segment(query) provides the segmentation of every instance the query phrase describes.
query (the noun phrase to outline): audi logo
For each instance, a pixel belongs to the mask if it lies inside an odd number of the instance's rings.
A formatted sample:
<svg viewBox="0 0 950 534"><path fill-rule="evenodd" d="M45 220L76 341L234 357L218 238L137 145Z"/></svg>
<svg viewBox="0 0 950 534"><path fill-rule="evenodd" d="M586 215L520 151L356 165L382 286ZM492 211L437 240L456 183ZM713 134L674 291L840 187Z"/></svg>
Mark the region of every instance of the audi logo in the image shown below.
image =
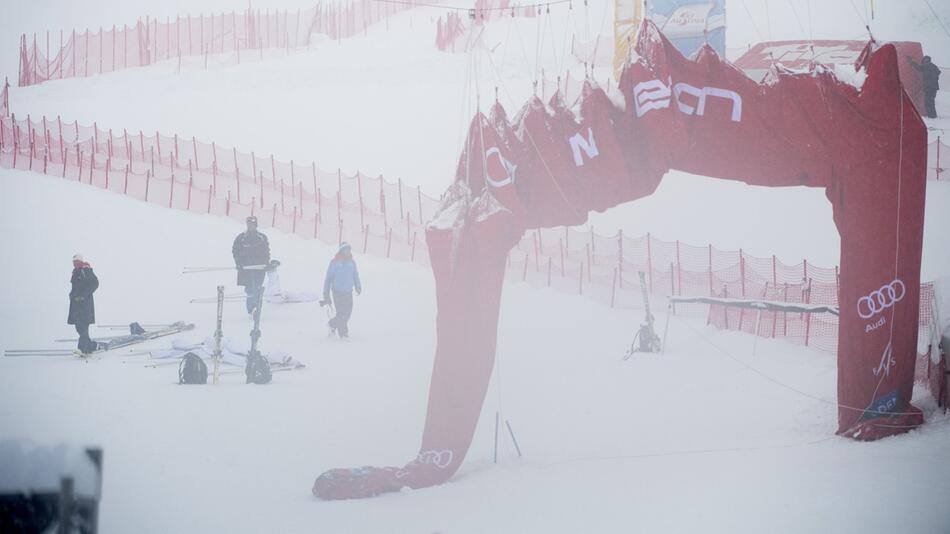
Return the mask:
<svg viewBox="0 0 950 534"><path fill-rule="evenodd" d="M906 288L904 284L901 280L895 279L895 280L866 296L860 298L857 303L857 311L859 316L863 319L868 319L890 307L903 299L906 293Z"/></svg>

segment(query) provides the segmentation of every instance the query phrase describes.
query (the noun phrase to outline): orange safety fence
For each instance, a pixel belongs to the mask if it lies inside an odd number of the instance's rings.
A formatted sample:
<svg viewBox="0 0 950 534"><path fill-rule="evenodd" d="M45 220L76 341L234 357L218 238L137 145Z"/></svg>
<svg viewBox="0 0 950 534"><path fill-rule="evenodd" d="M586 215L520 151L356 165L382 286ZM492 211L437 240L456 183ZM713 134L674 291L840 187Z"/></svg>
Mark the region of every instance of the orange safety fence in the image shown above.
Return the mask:
<svg viewBox="0 0 950 534"><path fill-rule="evenodd" d="M37 120L0 117L0 167L34 171L124 194L147 202L194 213L228 217L241 222L247 215L257 215L262 227L332 244L347 241L363 254L428 265L424 224L437 212L439 201L400 181L320 168L314 163L287 161L173 135L120 132L44 118ZM564 227L529 230L508 254L507 279L582 295L614 308L643 308L638 272L644 272L647 292L655 296L716 296L838 306L838 268L819 267L805 261L789 266L775 257L759 258L746 253L660 240L652 236L600 235L589 229ZM838 318L828 314L756 311L704 304L671 304L672 313L706 317L709 325L775 338L833 353L837 347ZM923 339L928 339L933 321L933 286L930 281L921 286L920 321ZM927 350L918 360L918 379L925 383L937 373Z"/></svg>
<svg viewBox="0 0 950 534"><path fill-rule="evenodd" d="M126 25L104 29L63 32L30 37L23 33L20 40L19 87L42 83L48 80L88 76L148 65L167 60L214 55L226 55L225 62L237 63L257 56L262 59L266 50L288 52L309 49L315 33L339 41L365 32L368 27L415 6L411 4L358 0L344 3L319 3L311 8L292 11L249 9L206 16L179 16L162 21L148 17L131 26Z"/></svg>

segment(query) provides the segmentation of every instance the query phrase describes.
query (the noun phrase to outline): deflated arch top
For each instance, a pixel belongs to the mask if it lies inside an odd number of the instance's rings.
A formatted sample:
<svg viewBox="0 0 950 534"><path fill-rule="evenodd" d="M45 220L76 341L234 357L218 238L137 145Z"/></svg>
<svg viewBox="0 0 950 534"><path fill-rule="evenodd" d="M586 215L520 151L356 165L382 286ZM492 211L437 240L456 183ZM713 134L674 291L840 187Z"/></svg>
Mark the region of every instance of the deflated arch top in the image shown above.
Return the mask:
<svg viewBox="0 0 950 534"><path fill-rule="evenodd" d="M601 210L651 194L669 169L763 186L808 186L825 188L841 238L840 323L838 355L838 433L858 439L873 439L905 431L922 423L921 412L910 404L916 350L926 154L926 129L900 84L895 48L885 44L866 59L867 78L860 91L820 67L804 75L778 72L770 84L757 84L706 46L692 59L684 58L648 20L643 23L635 46L639 59L625 68L620 80L625 108L616 107L601 89L588 85L581 94L577 117L556 100L549 107L534 98L510 121L497 104L489 118L476 114L452 184L446 192L440 211L426 232L436 285L438 338L422 445L416 458L402 467L335 469L322 474L314 484L313 494L327 499L364 497L405 487L418 488L443 482L454 474L466 455L482 407L494 361L499 308L506 254L528 228L581 224L591 210Z"/></svg>

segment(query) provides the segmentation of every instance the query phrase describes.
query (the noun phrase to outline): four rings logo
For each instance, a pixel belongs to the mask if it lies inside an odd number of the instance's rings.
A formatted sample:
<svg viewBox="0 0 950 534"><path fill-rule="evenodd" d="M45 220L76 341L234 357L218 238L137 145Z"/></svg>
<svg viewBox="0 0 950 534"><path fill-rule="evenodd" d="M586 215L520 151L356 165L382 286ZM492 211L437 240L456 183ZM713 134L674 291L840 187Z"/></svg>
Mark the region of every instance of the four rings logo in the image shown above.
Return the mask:
<svg viewBox="0 0 950 534"><path fill-rule="evenodd" d="M903 282L896 278L895 280L866 296L860 298L857 302L857 311L859 316L863 319L868 319L901 301L904 297L906 293L906 288Z"/></svg>

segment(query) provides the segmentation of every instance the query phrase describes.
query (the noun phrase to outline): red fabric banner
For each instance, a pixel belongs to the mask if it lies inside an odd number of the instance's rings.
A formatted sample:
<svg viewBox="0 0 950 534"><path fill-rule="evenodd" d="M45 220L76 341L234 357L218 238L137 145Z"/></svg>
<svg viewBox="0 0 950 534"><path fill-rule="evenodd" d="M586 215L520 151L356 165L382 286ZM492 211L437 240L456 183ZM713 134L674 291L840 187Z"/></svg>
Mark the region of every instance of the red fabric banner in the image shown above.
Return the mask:
<svg viewBox="0 0 950 534"><path fill-rule="evenodd" d="M619 83L627 106L619 111L599 88L588 86L581 96L579 122L555 101L549 111L537 98L527 103L511 126L497 105L489 120L478 114L472 124L456 177L426 235L437 288L438 341L422 448L416 459L402 468L334 469L318 477L312 492L320 498L365 497L405 486L416 488L444 482L457 470L466 453L480 413L494 360L500 297L506 254L527 229L583 222L590 210L599 210L651 194L669 169L764 186L808 186L825 188L841 238L840 315L838 358L838 433L858 439L874 439L906 431L922 423L922 413L910 404L916 355L926 160L926 128L901 85L897 50L889 44L876 50L866 59L867 78L861 90L840 81L825 69L799 74L779 70L765 84L757 84L706 46L691 60L682 56L648 20L639 31L636 50L640 59L626 68Z"/></svg>

